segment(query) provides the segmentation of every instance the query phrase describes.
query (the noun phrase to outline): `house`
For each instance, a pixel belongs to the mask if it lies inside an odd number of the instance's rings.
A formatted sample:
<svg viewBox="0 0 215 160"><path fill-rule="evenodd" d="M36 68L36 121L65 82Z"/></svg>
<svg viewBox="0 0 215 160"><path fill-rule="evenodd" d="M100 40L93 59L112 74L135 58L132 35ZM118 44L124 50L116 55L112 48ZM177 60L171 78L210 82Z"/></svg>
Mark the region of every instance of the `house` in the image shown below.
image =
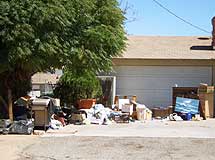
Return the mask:
<svg viewBox="0 0 215 160"><path fill-rule="evenodd" d="M116 95L122 95L126 96L131 95L136 95L138 101L146 105L150 108L155 106L164 107L168 106L172 104L172 87L198 87L201 83L205 83L209 85L215 85L215 16L212 20L213 28L212 37L182 36L128 36L127 46L126 50L122 54L122 56L113 58L114 72L109 76L102 76L99 78L106 78L110 77L108 83L110 80L113 84L108 86L108 90L113 93L109 94L113 103L113 97ZM41 84L52 80L46 77L44 81L45 75ZM33 80L33 85L40 84ZM53 84L57 82L52 82Z"/></svg>
<svg viewBox="0 0 215 160"><path fill-rule="evenodd" d="M181 87L198 87L200 83L205 83L209 85L215 85L215 50L212 50L211 41L212 41L210 37L200 37L192 36L194 37L154 36L128 36L127 48L120 57L113 58L114 70L111 76L116 78L116 84L111 90L115 92L111 96L113 101L114 95L136 95L139 102L143 103L149 107L156 107L154 106L165 107L172 104L172 87L178 86ZM47 93L52 91L52 87L59 79L59 74L53 74L37 73L32 78L32 82L34 94L36 94L39 90L40 94Z"/></svg>
<svg viewBox="0 0 215 160"><path fill-rule="evenodd" d="M149 107L165 107L172 104L172 87L178 86L181 87L198 87L200 83L206 83L209 85L215 85L215 51L211 45L212 41L210 37L189 37L147 36L128 36L128 45L126 51L119 57L113 59L114 69L114 74L116 77L116 95L136 95L139 102L143 103Z"/></svg>
<svg viewBox="0 0 215 160"><path fill-rule="evenodd" d="M143 103L149 107L153 107L157 106L161 107L165 107L172 104L172 87L178 86L181 87L198 87L200 83L205 83L209 85L215 85L215 50L212 50L211 41L212 41L210 37L200 37L192 36L194 37L155 36L128 36L127 48L120 57L113 58L114 71L110 77L116 77L116 84L110 89L114 92L111 96L113 101L114 95L136 95L139 102ZM39 73L32 76L32 81L34 94L40 91L40 94L47 93L52 91L52 85L55 85L58 80L60 74L51 74Z"/></svg>
<svg viewBox="0 0 215 160"><path fill-rule="evenodd" d="M32 90L29 94L29 95L34 97L34 96L38 97L44 94L48 94L52 92L53 90L53 86L56 85L56 84L59 79L60 75L55 73L56 74L46 73L38 73L32 76Z"/></svg>

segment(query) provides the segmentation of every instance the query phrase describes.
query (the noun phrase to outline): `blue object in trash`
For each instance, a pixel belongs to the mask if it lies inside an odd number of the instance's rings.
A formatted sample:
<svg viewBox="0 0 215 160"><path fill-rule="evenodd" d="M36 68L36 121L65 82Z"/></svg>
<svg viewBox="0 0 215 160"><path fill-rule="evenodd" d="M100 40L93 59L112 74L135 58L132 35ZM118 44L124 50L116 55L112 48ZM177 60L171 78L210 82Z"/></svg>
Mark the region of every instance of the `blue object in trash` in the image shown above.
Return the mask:
<svg viewBox="0 0 215 160"><path fill-rule="evenodd" d="M188 113L186 113L186 120L188 120L188 121L192 119L192 116L190 112Z"/></svg>
<svg viewBox="0 0 215 160"><path fill-rule="evenodd" d="M199 100L195 99L184 98L180 97L176 97L176 101L175 112L185 113L198 114L199 112Z"/></svg>

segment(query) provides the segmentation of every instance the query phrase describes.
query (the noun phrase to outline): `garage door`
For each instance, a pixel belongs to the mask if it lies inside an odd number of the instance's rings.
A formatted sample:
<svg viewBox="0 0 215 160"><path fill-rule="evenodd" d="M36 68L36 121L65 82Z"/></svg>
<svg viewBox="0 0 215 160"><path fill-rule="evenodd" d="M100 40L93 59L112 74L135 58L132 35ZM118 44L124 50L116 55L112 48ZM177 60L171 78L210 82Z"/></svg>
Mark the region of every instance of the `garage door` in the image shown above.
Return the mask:
<svg viewBox="0 0 215 160"><path fill-rule="evenodd" d="M172 87L176 86L183 87L197 87L200 83L204 83L211 84L212 76L212 71L211 67L181 67L177 66L173 67L167 66L121 66L115 67L116 79L116 95L137 95L138 101L146 105L151 108L156 106L165 107L172 104Z"/></svg>

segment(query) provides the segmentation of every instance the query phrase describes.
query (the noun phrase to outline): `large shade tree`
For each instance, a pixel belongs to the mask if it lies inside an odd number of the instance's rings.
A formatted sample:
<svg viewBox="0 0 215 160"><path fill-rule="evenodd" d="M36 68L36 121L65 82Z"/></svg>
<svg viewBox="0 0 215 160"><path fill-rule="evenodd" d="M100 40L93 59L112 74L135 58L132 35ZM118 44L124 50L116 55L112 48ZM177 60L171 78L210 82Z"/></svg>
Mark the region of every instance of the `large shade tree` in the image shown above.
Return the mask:
<svg viewBox="0 0 215 160"><path fill-rule="evenodd" d="M76 71L88 69L94 72L106 71L111 68L111 58L119 55L125 46L125 33L123 27L123 23L124 17L122 12L118 6L117 0L0 0L0 78L2 95L6 95L8 102L10 119L12 119L12 106L13 96L17 97L23 95L30 87L30 80L32 75L39 71L48 71L65 66Z"/></svg>

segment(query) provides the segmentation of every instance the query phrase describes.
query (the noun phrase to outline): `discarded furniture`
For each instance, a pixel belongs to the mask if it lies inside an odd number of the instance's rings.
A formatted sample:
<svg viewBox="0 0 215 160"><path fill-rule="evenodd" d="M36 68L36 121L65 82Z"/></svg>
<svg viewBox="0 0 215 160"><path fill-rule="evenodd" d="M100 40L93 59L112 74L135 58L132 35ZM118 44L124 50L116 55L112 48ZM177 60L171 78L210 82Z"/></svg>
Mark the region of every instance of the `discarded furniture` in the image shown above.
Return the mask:
<svg viewBox="0 0 215 160"><path fill-rule="evenodd" d="M199 88L197 87L173 87L173 91L172 89L173 95L172 106L175 107L176 103L176 97L188 98L193 99L198 99L199 101L199 97L198 92ZM199 108L200 115L205 119L206 119L205 116L204 112L203 109L204 111L204 106L202 106L202 103L200 103Z"/></svg>
<svg viewBox="0 0 215 160"><path fill-rule="evenodd" d="M198 93L199 95L200 103L202 107L203 115L204 113L203 117L208 118L213 118L214 116L214 86L200 85Z"/></svg>
<svg viewBox="0 0 215 160"><path fill-rule="evenodd" d="M189 113L195 115L195 114L199 114L199 100L195 99L185 98L178 97L177 96L176 101L175 111L181 113Z"/></svg>
<svg viewBox="0 0 215 160"><path fill-rule="evenodd" d="M176 97L188 98L195 99L199 99L198 94L198 87L173 87L172 90L173 95L172 100L172 106L175 106L176 104Z"/></svg>
<svg viewBox="0 0 215 160"><path fill-rule="evenodd" d="M200 100L199 110L200 112L200 116L204 118L204 119L209 118L213 118L214 116L214 86L209 86L206 84L201 84L200 87L173 87L173 106L175 106L176 102L176 97L180 97L187 98L196 99Z"/></svg>
<svg viewBox="0 0 215 160"><path fill-rule="evenodd" d="M155 117L159 118L157 117L161 118L164 118L168 116L173 113L173 108L174 107L170 106L165 108L156 107L151 109L152 111L152 117L157 118Z"/></svg>

